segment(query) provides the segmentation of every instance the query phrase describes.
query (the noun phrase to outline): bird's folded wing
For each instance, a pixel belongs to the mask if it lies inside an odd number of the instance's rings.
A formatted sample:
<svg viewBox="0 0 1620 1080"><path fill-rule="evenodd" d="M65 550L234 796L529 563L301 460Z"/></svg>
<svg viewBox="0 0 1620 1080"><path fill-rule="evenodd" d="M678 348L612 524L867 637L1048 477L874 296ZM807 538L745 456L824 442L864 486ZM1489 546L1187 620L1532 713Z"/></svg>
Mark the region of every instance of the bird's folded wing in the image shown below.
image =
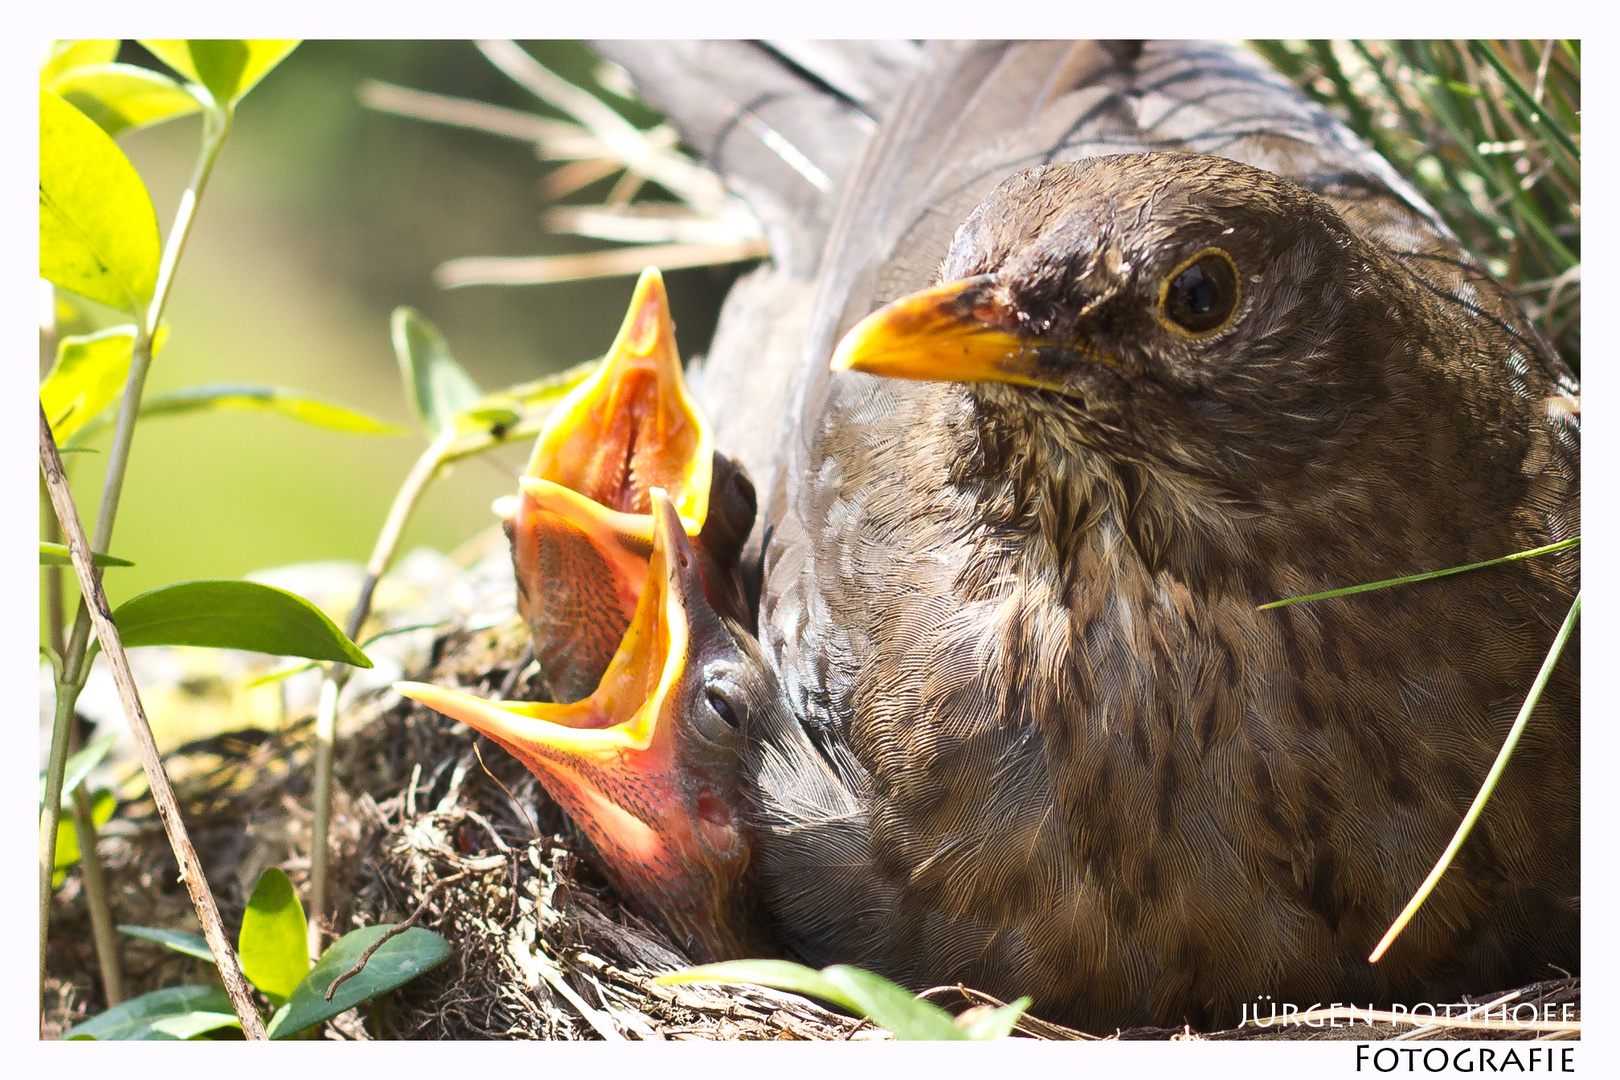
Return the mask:
<svg viewBox="0 0 1620 1080"><path fill-rule="evenodd" d="M691 373L694 392L714 422L718 446L743 464L761 492L772 488L780 416L790 376L798 365L811 296L834 207L858 156L898 90L920 61L920 47L908 42L781 42L700 41L672 42L605 41L592 43L600 53L630 70L641 96L670 117L687 145L703 157L758 218L771 249L771 260L738 281L724 308L708 356ZM743 553L744 577L757 600L763 517Z"/></svg>

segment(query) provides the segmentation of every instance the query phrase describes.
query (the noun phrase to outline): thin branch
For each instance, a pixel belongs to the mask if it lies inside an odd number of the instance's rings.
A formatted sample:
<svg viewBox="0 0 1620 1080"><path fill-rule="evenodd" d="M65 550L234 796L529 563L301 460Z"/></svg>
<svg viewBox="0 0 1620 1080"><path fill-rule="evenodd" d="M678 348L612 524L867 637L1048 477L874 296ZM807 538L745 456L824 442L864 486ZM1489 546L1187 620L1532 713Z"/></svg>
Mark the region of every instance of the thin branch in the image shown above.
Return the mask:
<svg viewBox="0 0 1620 1080"><path fill-rule="evenodd" d="M372 956L381 946L417 923L440 888L447 884L465 878L470 871L465 870L434 883L427 891L418 907L406 920L391 927L366 948L354 965L336 977L325 992L325 1000L330 1003L339 987L345 982L361 973Z"/></svg>
<svg viewBox="0 0 1620 1080"><path fill-rule="evenodd" d="M234 121L232 108L227 106L205 107L202 151L161 256L153 297L148 308L137 312L137 332L103 484L95 531L95 552L108 550L119 505L145 382L152 358L152 341L167 305L175 271L195 219L195 209ZM56 831L60 813L60 789L67 753L68 732L77 698L87 678L93 654L88 645L93 616L82 594L63 659L62 675L57 685L58 702L47 769L47 789L55 793L49 798L41 824L41 907L39 923L39 991L43 995ZM60 456L51 437L51 455L60 471ZM79 519L69 494L68 504L77 523ZM61 506L57 507L58 522L65 528ZM58 494L52 489L51 497L54 504Z"/></svg>
<svg viewBox="0 0 1620 1080"><path fill-rule="evenodd" d="M481 131L525 142L547 144L591 138L600 154L602 144L576 125L513 109L462 98L442 95L399 86L376 80L367 80L358 88L361 103L371 108L413 118Z"/></svg>
<svg viewBox="0 0 1620 1080"><path fill-rule="evenodd" d="M265 1040L265 1031L233 949L225 935L216 904L186 830L148 722L97 569L90 558L91 549L72 498L47 418L40 408L40 458L51 499L68 544L88 612L109 665L158 810L214 958L245 1035L250 1039ZM58 775L56 797L59 806L61 779Z"/></svg>
<svg viewBox="0 0 1620 1080"><path fill-rule="evenodd" d="M501 71L547 103L574 117L610 148L633 171L654 180L703 213L721 217L733 200L717 176L681 155L655 145L646 135L593 95L549 71L513 41L485 40L477 42L478 49Z"/></svg>
<svg viewBox="0 0 1620 1080"><path fill-rule="evenodd" d="M519 257L467 257L447 261L434 270L435 283L446 289L474 285L520 285L636 274L650 264L666 270L745 261L769 256L769 248L763 239L749 239L726 244L673 244L647 245L574 255Z"/></svg>

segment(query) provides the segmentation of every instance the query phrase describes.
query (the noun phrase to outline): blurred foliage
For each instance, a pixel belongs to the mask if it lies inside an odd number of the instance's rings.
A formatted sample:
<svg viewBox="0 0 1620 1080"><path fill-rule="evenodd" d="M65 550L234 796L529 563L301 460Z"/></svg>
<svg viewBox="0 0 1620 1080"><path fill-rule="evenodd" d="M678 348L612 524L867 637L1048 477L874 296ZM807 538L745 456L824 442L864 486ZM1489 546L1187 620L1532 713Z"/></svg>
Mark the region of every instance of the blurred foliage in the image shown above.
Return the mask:
<svg viewBox="0 0 1620 1080"><path fill-rule="evenodd" d="M611 342L634 278L515 288L438 289L434 267L459 255L572 253L599 248L602 242L548 232L540 217L551 205L538 190L547 169L524 144L376 112L359 103L358 88L373 78L549 115L546 106L490 65L470 41L309 41L243 100L175 284L168 316L180 331L153 366L147 397L214 382L296 387L316 400L339 402L399 426L413 426L414 412L402 392L388 328L392 309L409 304L440 327L477 383L497 388L536 379L600 355ZM141 428L131 460L113 549L137 564L106 581L112 603L185 577L237 577L265 567L318 559L365 559L396 489L422 447L411 437L356 439L344 433L308 430L270 412L173 416ZM527 448L518 446L463 465L429 491L401 541L404 552L421 543L448 552L494 526L490 500L513 491ZM157 126L125 131L116 140L142 174L166 229L196 156L198 119L184 116ZM704 352L735 267L675 271L666 276L685 355ZM596 78L602 62L577 41L525 42L551 69L594 92L640 126L656 123L659 115L617 96ZM90 334L126 321L109 309L71 299L56 304L56 337ZM74 454L69 470L81 507L96 506L111 430L89 441L99 453ZM116 58L125 64L162 68L142 47L126 40ZM613 185L610 177L570 197L599 202Z"/></svg>
<svg viewBox="0 0 1620 1080"><path fill-rule="evenodd" d="M1471 251L1516 292L1529 314L1577 374L1580 369L1580 41L1516 40L1512 41L1255 41L1254 46L1279 70L1352 127L1419 189Z"/></svg>

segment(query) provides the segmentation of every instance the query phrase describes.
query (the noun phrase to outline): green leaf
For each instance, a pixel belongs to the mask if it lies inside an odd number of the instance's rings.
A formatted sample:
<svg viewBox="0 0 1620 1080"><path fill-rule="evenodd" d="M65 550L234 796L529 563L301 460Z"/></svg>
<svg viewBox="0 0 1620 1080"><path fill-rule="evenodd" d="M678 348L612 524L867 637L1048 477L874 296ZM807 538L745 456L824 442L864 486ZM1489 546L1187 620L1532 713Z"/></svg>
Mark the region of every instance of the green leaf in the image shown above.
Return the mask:
<svg viewBox="0 0 1620 1080"><path fill-rule="evenodd" d="M205 384L155 395L143 401L140 414L142 418L223 409L242 409L272 412L319 427L352 433L393 435L406 434L405 429L349 408L307 397L295 391L279 387L249 384Z"/></svg>
<svg viewBox="0 0 1620 1080"><path fill-rule="evenodd" d="M201 104L176 81L158 72L128 64L105 63L75 68L43 83L45 87L79 109L111 137L128 130L152 125L199 111Z"/></svg>
<svg viewBox="0 0 1620 1080"><path fill-rule="evenodd" d="M64 797L63 815L58 822L56 851L52 887L57 888L66 877L66 871L78 862L81 854L78 842L77 830L71 815L70 801ZM101 788L91 798L91 820L98 828L111 819L117 808L117 798L109 791Z"/></svg>
<svg viewBox="0 0 1620 1080"><path fill-rule="evenodd" d="M82 749L68 758L65 764L62 790L63 808L67 807L72 792L101 761L117 739L117 732L110 732L100 736ZM39 801L43 808L45 788L45 778L42 771L40 778Z"/></svg>
<svg viewBox="0 0 1620 1080"><path fill-rule="evenodd" d="M118 399L128 376L136 330L133 326L121 325L86 336L65 336L58 344L55 363L40 389L40 401L59 444L82 431L87 432L98 425L93 422L109 404ZM157 355L168 338L168 324L160 326L152 341L153 356Z"/></svg>
<svg viewBox="0 0 1620 1080"><path fill-rule="evenodd" d="M127 924L119 924L117 929L127 935L163 945L177 952L214 964L215 960L205 938L199 934Z"/></svg>
<svg viewBox="0 0 1620 1080"><path fill-rule="evenodd" d="M299 44L299 39L253 40L227 39L195 40L141 40L141 44L187 80L204 86L218 103L236 102Z"/></svg>
<svg viewBox="0 0 1620 1080"><path fill-rule="evenodd" d="M117 732L110 732L99 737L88 745L69 757L65 763L62 792L62 808L69 808L71 793L101 761L117 738ZM43 769L39 777L39 809L43 811L46 786L46 778Z"/></svg>
<svg viewBox="0 0 1620 1080"><path fill-rule="evenodd" d="M236 1022L233 1008L224 988L215 986L180 986L153 991L113 1007L73 1028L65 1035L66 1039L91 1038L102 1040L175 1040L192 1036L172 1033L174 1029L196 1033L185 1018L201 1013L229 1017L232 1024Z"/></svg>
<svg viewBox="0 0 1620 1080"><path fill-rule="evenodd" d="M278 681L309 670L317 666L312 662L304 662L283 667L243 683L244 688L252 688ZM361 649L365 650L375 642L388 637L447 625L448 620L441 620L436 622L405 625L378 632L359 643Z"/></svg>
<svg viewBox="0 0 1620 1080"><path fill-rule="evenodd" d="M970 1041L994 1041L1007 1037L1032 1002L1031 997L1023 996L1008 1004L984 1013L964 1026L959 1017L956 1022Z"/></svg>
<svg viewBox="0 0 1620 1080"><path fill-rule="evenodd" d="M154 1032L168 1035L179 1040L194 1040L204 1034L224 1028L241 1026L234 1012L212 1012L198 1011L152 1021L151 1027Z"/></svg>
<svg viewBox="0 0 1620 1080"><path fill-rule="evenodd" d="M41 89L39 184L40 216L40 275L60 286L132 314L140 314L152 298L161 254L158 226L151 200L136 170L110 137L83 113L54 94Z"/></svg>
<svg viewBox="0 0 1620 1080"><path fill-rule="evenodd" d="M244 915L238 945L246 977L277 1006L286 1000L310 970L305 915L287 875L277 867L269 867L263 871L255 887Z"/></svg>
<svg viewBox="0 0 1620 1080"><path fill-rule="evenodd" d="M324 995L335 979L354 966L366 949L391 928L393 924L380 924L352 931L333 944L290 996L285 1010L273 1017L268 1032L270 1039L284 1039L394 988L437 966L450 956L451 946L440 935L414 926L380 946L360 973L340 984L331 1002L327 1002Z"/></svg>
<svg viewBox="0 0 1620 1080"><path fill-rule="evenodd" d="M172 584L145 592L121 604L113 616L124 646L179 645L237 649L341 662L368 669L373 663L315 606L298 595L257 582L229 579L203 579Z"/></svg>
<svg viewBox="0 0 1620 1080"><path fill-rule="evenodd" d="M40 67L40 85L50 89L50 83L66 73L83 66L108 64L116 58L121 42L117 39L53 40Z"/></svg>
<svg viewBox="0 0 1620 1080"><path fill-rule="evenodd" d="M699 966L654 980L666 984L701 981L744 983L761 985L822 998L850 1011L867 1017L903 1040L964 1040L970 1037L945 1010L919 999L894 983L858 968L838 964L818 971L791 962L772 960L745 960Z"/></svg>
<svg viewBox="0 0 1620 1080"><path fill-rule="evenodd" d="M391 315L391 336L409 401L430 436L435 436L456 422L456 415L473 407L482 397L482 391L454 358L439 330L429 321L409 307L399 307Z"/></svg>
<svg viewBox="0 0 1620 1080"><path fill-rule="evenodd" d="M40 540L40 566L62 566L71 565L70 549L65 545ZM101 553L92 553L92 561L95 565L105 567L128 567L136 565L131 561Z"/></svg>

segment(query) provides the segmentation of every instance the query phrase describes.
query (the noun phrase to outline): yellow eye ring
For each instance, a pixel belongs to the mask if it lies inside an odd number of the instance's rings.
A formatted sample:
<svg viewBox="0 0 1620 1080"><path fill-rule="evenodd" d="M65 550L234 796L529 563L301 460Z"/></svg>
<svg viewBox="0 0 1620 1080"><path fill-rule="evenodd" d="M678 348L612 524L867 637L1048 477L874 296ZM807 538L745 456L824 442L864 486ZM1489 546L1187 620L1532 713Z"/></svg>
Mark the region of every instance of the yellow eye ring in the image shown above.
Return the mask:
<svg viewBox="0 0 1620 1080"><path fill-rule="evenodd" d="M1206 247L1185 260L1167 275L1161 285L1156 313L1161 323L1177 335L1190 340L1201 340L1217 334L1230 325L1242 301L1241 278L1235 263L1228 253L1218 247Z"/></svg>

